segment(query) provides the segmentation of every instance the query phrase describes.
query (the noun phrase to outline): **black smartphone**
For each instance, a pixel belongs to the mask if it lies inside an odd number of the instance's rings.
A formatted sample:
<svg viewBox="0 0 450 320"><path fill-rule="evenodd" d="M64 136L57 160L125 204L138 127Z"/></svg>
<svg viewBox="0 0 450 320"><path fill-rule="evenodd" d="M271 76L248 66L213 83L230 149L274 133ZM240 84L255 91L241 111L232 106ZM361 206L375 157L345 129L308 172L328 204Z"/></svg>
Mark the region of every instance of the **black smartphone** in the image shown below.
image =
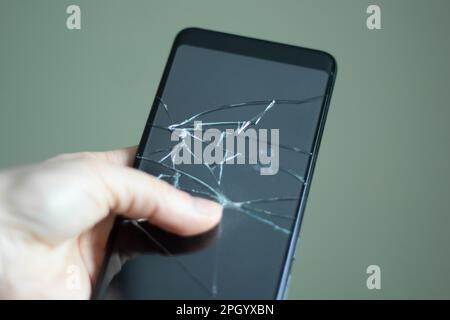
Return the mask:
<svg viewBox="0 0 450 320"><path fill-rule="evenodd" d="M102 270L93 293L92 298L119 299L283 299L286 290L302 218L318 152L337 69L335 60L330 54L320 51L194 28L181 30L174 41L135 159L135 167L167 181L176 187L197 196L220 202L224 207L223 218L219 226L204 234L191 237L179 237L159 229L145 221L133 221L118 217L110 235Z"/></svg>

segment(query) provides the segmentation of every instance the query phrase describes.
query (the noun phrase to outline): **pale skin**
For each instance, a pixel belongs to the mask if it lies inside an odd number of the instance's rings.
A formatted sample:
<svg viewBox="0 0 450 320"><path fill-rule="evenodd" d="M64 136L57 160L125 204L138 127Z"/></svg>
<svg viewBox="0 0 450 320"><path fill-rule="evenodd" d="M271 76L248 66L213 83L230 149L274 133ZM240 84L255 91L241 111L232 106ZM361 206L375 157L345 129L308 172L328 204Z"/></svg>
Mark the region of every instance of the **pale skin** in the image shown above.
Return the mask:
<svg viewBox="0 0 450 320"><path fill-rule="evenodd" d="M208 231L218 224L222 215L222 207L215 202L191 196L148 174L130 167L137 149L133 147L106 152L86 152L60 155L40 163L11 169L0 172L0 299L88 299L96 282L105 251L105 245L115 217L119 214L134 219L147 219L151 223L167 231L184 236L196 235ZM80 287L75 289L68 285L67 279L74 270L79 271Z"/></svg>

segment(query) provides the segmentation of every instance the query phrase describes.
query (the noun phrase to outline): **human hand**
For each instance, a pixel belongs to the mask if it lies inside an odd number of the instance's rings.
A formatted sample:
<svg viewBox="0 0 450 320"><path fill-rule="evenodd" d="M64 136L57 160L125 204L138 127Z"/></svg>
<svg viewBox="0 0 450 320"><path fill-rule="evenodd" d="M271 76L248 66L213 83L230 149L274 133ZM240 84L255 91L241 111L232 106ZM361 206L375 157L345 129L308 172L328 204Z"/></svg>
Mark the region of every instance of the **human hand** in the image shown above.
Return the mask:
<svg viewBox="0 0 450 320"><path fill-rule="evenodd" d="M132 164L137 148L130 148L105 152L87 152L61 155L40 163L0 172L0 299L27 299L31 298L48 299L84 299L89 298L103 260L107 239L113 224L115 215L120 214L132 219L145 218L152 224L172 233L184 236L195 235L211 229L220 221L222 210L220 205L211 201L194 197L171 186L167 183L141 171L128 167ZM68 271L71 267L79 270L80 284L79 290L71 290L67 285Z"/></svg>

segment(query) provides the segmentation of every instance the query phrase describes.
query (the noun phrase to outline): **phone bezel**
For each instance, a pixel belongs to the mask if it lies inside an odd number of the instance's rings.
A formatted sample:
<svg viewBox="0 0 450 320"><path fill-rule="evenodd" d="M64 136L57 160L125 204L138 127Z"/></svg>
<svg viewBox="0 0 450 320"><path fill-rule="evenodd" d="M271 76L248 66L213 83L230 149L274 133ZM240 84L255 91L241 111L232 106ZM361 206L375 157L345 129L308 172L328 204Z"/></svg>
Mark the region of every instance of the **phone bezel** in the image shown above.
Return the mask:
<svg viewBox="0 0 450 320"><path fill-rule="evenodd" d="M285 295L293 262L301 224L308 196L323 131L336 76L337 68L336 61L332 55L322 51L283 44L198 28L187 28L180 31L175 38L158 87L138 148L136 156L138 156L143 154L159 104L157 97L162 96L175 54L179 46L188 45L243 55L325 71L329 76L318 125L314 137L312 154L305 181L305 187L299 202L293 230L290 236L289 245L285 258L281 275L274 299L283 299ZM118 224L122 218L117 217L109 237L104 258L97 282L92 295L93 299L101 298L108 285L103 283L107 262L110 257ZM133 165L137 169L140 164L140 158L136 157Z"/></svg>

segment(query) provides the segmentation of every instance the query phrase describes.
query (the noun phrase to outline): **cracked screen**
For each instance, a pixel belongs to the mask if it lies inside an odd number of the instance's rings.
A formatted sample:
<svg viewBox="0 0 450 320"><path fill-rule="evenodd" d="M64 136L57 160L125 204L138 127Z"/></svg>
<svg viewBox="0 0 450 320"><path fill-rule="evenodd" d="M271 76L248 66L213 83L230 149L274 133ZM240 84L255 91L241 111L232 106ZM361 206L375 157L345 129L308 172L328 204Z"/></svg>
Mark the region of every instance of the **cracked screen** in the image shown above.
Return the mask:
<svg viewBox="0 0 450 320"><path fill-rule="evenodd" d="M305 187L313 146L329 75L324 71L247 56L181 44L177 49L161 95L156 98L157 109L144 151L137 155L138 168L167 181L176 187L192 194L220 202L224 206L223 219L219 226L206 234L187 238L173 236L150 225L145 221L121 221L115 238L112 253L106 268L110 282L105 298L149 299L272 299L276 296L300 202Z"/></svg>

